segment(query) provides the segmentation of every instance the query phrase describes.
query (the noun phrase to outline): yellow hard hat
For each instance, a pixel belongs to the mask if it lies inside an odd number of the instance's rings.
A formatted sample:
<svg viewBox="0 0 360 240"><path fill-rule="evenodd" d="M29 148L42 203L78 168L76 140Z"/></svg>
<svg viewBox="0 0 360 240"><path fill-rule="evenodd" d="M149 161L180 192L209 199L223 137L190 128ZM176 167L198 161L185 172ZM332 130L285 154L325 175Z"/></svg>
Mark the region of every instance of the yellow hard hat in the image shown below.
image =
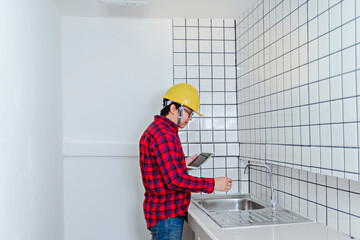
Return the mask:
<svg viewBox="0 0 360 240"><path fill-rule="evenodd" d="M163 98L166 99L176 102L189 108L198 114L198 115L203 116L203 115L198 112L198 110L200 105L200 101L197 89L193 86L187 83L180 83L174 85L168 89L168 90Z"/></svg>

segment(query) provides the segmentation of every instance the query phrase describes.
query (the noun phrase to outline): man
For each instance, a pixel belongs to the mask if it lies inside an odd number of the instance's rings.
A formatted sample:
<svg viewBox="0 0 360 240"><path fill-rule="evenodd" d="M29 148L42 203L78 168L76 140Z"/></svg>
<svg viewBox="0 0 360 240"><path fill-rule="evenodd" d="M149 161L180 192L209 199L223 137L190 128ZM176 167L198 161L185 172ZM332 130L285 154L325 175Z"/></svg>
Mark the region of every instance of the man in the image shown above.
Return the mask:
<svg viewBox="0 0 360 240"><path fill-rule="evenodd" d="M198 111L200 103L198 92L196 88L189 84L185 83L181 83L175 85L168 90L163 98L164 105L159 115L155 116L154 120L145 131L140 140L140 165L143 183L145 190L145 198L143 206L145 218L147 222L147 228L151 231L152 239L160 239L181 240L184 218L187 214L191 196L191 192L199 192L212 193L214 190L228 192L232 185L232 180L226 177L212 178L199 178L188 175L186 166L194 160L197 155L194 155L185 159L178 134L178 129L186 126L188 122L192 120L194 112L201 115Z"/></svg>

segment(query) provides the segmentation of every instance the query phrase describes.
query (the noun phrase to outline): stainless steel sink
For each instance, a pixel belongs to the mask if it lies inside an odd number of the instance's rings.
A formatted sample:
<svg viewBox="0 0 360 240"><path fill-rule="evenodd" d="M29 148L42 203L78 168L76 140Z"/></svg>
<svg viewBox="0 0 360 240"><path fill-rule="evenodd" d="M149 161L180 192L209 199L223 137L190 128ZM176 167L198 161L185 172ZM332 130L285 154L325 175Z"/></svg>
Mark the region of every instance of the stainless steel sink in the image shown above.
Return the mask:
<svg viewBox="0 0 360 240"><path fill-rule="evenodd" d="M273 209L270 203L254 197L249 194L228 194L224 195L208 195L192 196L192 202L202 210L222 228L237 228L242 227L281 224L287 224L307 222L313 222L313 221L302 216L279 207Z"/></svg>
<svg viewBox="0 0 360 240"><path fill-rule="evenodd" d="M261 209L265 208L264 206L254 201L249 199L233 198L227 198L225 199L209 199L199 200L197 203L202 206L201 207L206 209L210 211L238 211L243 210L241 211L252 210Z"/></svg>

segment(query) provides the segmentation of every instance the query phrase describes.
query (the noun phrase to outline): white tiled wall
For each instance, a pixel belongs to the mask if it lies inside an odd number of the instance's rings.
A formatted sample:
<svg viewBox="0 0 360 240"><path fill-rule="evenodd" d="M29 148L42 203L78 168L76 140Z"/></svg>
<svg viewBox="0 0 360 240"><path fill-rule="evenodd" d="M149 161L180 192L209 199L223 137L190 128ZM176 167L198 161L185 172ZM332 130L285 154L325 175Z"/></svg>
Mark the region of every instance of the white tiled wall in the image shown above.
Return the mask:
<svg viewBox="0 0 360 240"><path fill-rule="evenodd" d="M220 19L173 19L174 83L187 82L198 88L200 92L202 118L195 118L187 128L180 133L186 156L202 151L216 151L216 157L200 170L192 173L198 176L216 177L225 175L234 178L235 187L231 191L250 192L264 198L269 198L268 176L264 170L253 168L250 172L248 189L247 176L242 173L247 160L267 161L273 169L276 195L279 205L304 215L330 227L354 237L360 238L359 135L359 114L358 107L360 56L360 4L353 0L260 0L236 21L234 30L234 20ZM237 161L237 155L244 161ZM240 141L240 150L236 147Z"/></svg>
<svg viewBox="0 0 360 240"><path fill-rule="evenodd" d="M226 176L233 179L233 185L232 192L248 192L248 179L240 173L243 168L238 160L239 151L237 115L236 58L235 29L235 20L231 19L173 19L173 51L174 73L174 84L184 82L190 83L199 90L200 100L200 112L205 115L201 117L195 116L186 128L179 131L185 155L192 155L202 151L209 152L215 152L215 157L207 162L200 170L193 170L189 174L206 177L215 177Z"/></svg>
<svg viewBox="0 0 360 240"><path fill-rule="evenodd" d="M360 234L359 200L360 196L359 128L360 48L360 2L355 0L259 0L252 8L243 14L237 21L236 31L238 80L237 88L238 96L240 159L270 162L275 174L274 179L277 198L281 206L300 213L347 234L359 238ZM253 169L250 173L250 192L267 198L269 190L266 173L259 169Z"/></svg>
<svg viewBox="0 0 360 240"><path fill-rule="evenodd" d="M253 9L244 14L237 22L237 50L239 117L239 140L241 144L240 156L247 159L266 160L274 164L360 181L359 142L360 130L359 126L360 60L360 9L360 3L354 0L282 0L263 0L254 5Z"/></svg>

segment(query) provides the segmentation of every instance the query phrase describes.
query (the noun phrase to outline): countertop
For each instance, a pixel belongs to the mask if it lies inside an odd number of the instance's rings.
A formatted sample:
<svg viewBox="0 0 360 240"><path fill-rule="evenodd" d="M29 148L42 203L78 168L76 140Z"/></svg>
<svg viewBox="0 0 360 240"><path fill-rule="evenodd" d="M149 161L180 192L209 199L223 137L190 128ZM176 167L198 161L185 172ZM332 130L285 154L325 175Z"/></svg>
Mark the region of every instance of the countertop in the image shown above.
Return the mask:
<svg viewBox="0 0 360 240"><path fill-rule="evenodd" d="M199 208L191 202L188 213L188 224L193 230L196 236L196 240L205 240L209 239L216 240L232 240L234 239L239 240L243 239L250 240L324 240L348 240L352 238L342 233L330 229L320 224L312 222L310 223L288 224L265 226L260 226L244 227L233 229L222 229L207 215Z"/></svg>

